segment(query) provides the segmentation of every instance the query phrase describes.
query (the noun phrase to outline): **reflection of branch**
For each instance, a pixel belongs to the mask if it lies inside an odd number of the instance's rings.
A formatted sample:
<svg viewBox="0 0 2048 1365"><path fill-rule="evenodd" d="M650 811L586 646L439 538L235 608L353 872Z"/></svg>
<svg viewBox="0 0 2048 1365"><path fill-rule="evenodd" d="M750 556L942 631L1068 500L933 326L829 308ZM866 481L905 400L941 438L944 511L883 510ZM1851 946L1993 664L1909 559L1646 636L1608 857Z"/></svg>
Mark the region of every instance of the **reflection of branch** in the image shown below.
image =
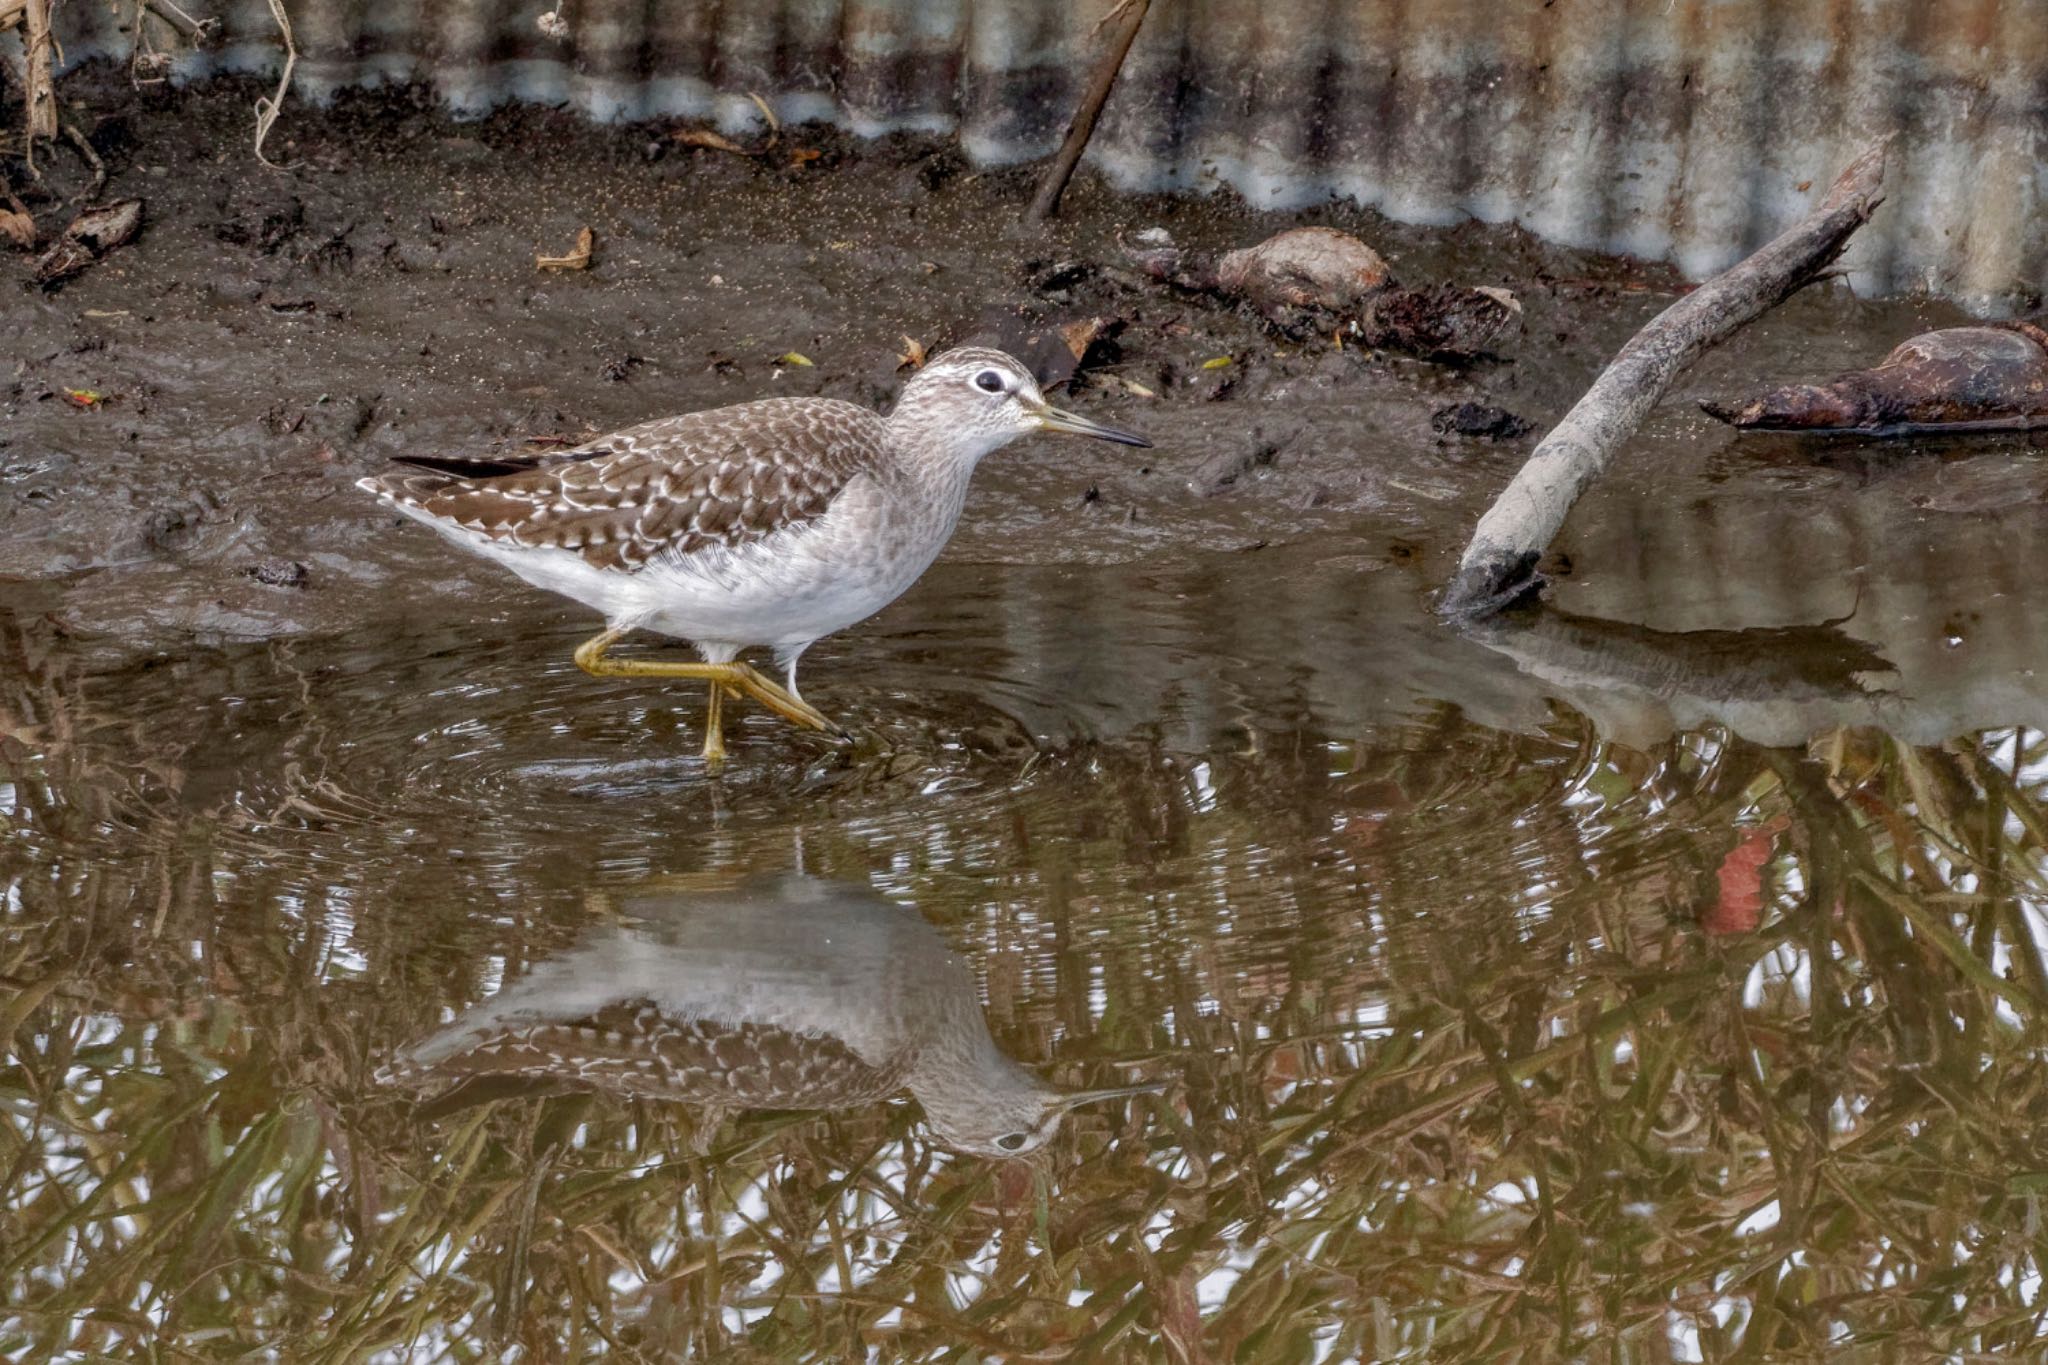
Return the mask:
<svg viewBox="0 0 2048 1365"><path fill-rule="evenodd" d="M1849 237L1870 218L1880 200L1888 139L1865 152L1843 172L1813 212L1746 259L1703 284L1645 325L1620 351L1568 414L1542 441L1478 525L1438 609L1452 619L1471 619L1495 613L1540 585L1533 568L1580 494L1592 483L1673 382L1699 356L1811 281L1845 249Z"/></svg>
<svg viewBox="0 0 2048 1365"><path fill-rule="evenodd" d="M1666 698L1678 692L1711 701L1860 700L1887 694L1867 681L1869 675L1897 672L1890 661L1831 622L1818 625L1736 630L1664 631L1636 624L1573 615L1543 604L1468 623L1462 633L1479 643L1508 655L1532 672L1558 681L1634 687Z"/></svg>

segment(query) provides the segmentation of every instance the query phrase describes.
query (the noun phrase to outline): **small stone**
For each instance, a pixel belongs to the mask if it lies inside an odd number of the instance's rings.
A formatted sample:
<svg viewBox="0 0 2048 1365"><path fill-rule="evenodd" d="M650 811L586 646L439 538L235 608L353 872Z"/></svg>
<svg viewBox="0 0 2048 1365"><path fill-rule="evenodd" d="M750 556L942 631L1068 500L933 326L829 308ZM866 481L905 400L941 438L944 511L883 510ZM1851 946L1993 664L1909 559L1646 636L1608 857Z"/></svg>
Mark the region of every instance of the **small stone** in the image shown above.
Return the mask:
<svg viewBox="0 0 2048 1365"><path fill-rule="evenodd" d="M1491 440L1515 439L1528 433L1533 426L1520 416L1499 407L1472 402L1464 402L1437 409L1432 415L1431 424L1434 431L1443 436L1453 435Z"/></svg>
<svg viewBox="0 0 2048 1365"><path fill-rule="evenodd" d="M270 557L244 570L246 575L267 586L296 589L305 587L308 575L308 569L302 562Z"/></svg>

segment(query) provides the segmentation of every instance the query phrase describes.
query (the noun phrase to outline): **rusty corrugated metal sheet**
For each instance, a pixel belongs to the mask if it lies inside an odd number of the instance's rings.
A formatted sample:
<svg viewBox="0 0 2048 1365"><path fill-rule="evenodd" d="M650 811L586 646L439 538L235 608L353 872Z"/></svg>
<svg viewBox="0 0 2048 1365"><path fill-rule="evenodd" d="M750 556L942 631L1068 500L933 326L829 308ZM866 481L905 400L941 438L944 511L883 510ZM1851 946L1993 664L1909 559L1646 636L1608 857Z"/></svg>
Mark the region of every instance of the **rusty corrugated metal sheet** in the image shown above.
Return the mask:
<svg viewBox="0 0 2048 1365"><path fill-rule="evenodd" d="M2048 0L1156 0L1091 149L1091 161L1118 186L1134 190L1234 188L1256 203L1283 207L1347 196L1407 222L1516 221L1548 240L1669 260L1696 277L1738 258L1807 206L1854 149L1887 132L1899 135L1890 203L1851 248L1851 277L1870 293L1928 289L1996 310L2047 287ZM506 100L566 101L601 119L711 117L735 128L759 117L746 92L763 93L785 120L826 119L867 135L903 128L957 132L970 156L987 165L1044 156L1057 142L1109 0L564 0L567 41L544 37L536 22L550 0L290 0L301 51L298 94L317 101L346 86L421 78L457 110L477 113ZM192 0L224 19L225 41L182 62L183 76L277 67L278 47L267 0ZM127 49L111 7L75 0L66 9L73 58Z"/></svg>

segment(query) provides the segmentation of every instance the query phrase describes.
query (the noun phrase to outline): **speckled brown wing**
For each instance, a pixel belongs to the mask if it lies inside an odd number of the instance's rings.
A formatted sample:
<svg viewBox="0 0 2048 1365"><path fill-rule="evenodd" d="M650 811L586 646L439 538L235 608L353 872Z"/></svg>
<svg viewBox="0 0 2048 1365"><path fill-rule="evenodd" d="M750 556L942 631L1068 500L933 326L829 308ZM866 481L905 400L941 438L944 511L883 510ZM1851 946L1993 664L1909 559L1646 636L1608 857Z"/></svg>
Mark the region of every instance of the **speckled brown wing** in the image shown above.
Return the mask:
<svg viewBox="0 0 2048 1365"><path fill-rule="evenodd" d="M398 502L501 542L574 551L596 568L631 571L663 556L686 556L711 547L739 545L817 518L854 476L877 469L888 450L883 421L867 409L833 399L795 398L765 400L650 422L561 453L530 469L483 478L434 473L394 473L377 480L378 490Z"/></svg>
<svg viewBox="0 0 2048 1365"><path fill-rule="evenodd" d="M446 1082L462 1085L520 1080L541 1091L584 1090L738 1108L836 1108L873 1102L901 1089L910 1058L872 1066L840 1039L758 1024L670 1018L648 1000L630 1000L608 1006L586 1018L542 1021L493 1031L455 1053L428 1064L397 1060L378 1073L380 1082L420 1087Z"/></svg>

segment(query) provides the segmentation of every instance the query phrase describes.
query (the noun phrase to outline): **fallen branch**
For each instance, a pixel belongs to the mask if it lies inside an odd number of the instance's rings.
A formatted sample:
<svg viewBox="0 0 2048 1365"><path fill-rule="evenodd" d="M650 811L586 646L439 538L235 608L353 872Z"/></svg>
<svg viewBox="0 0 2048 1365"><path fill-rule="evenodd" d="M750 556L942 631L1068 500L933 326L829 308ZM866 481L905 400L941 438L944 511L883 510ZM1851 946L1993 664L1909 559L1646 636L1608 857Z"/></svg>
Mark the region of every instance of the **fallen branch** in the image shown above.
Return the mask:
<svg viewBox="0 0 2048 1365"><path fill-rule="evenodd" d="M1027 224L1039 224L1056 212L1059 200L1075 170L1096 125L1097 119L1149 8L1150 0L1122 0L1123 24L1095 70L1074 115L1060 149L1023 217Z"/></svg>
<svg viewBox="0 0 2048 1365"><path fill-rule="evenodd" d="M1534 567L1573 505L1682 372L1702 354L1819 276L1844 250L1851 235L1870 217L1880 202L1888 138L1862 154L1840 176L1811 214L1739 263L1700 286L1650 321L1624 346L1569 413L1541 442L1479 523L1452 580L1437 604L1440 614L1454 620L1472 620L1492 614L1540 588L1542 581Z"/></svg>

